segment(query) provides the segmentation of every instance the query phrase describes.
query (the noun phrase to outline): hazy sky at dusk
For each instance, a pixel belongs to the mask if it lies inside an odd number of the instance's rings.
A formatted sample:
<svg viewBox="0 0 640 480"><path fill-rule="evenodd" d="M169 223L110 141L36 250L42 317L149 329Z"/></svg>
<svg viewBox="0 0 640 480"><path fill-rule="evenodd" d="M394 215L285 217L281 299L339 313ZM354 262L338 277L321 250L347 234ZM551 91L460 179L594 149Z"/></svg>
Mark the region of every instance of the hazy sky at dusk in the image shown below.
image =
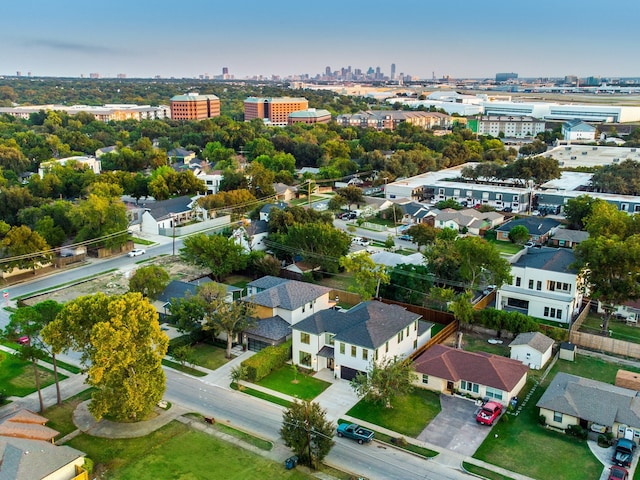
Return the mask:
<svg viewBox="0 0 640 480"><path fill-rule="evenodd" d="M521 77L578 75L587 76L640 77L640 51L637 28L640 11L640 0L624 0L608 3L598 0L541 0L526 3L518 0L456 1L405 0L391 1L368 0L182 0L0 0L0 74L31 73L35 76L78 76L98 71L103 77L124 73L130 77L219 75L225 66L237 78L256 75L314 74L350 65L363 70L379 66L388 76L391 62L396 64L396 71L429 79L433 71L437 77L494 77L496 72L517 72Z"/></svg>

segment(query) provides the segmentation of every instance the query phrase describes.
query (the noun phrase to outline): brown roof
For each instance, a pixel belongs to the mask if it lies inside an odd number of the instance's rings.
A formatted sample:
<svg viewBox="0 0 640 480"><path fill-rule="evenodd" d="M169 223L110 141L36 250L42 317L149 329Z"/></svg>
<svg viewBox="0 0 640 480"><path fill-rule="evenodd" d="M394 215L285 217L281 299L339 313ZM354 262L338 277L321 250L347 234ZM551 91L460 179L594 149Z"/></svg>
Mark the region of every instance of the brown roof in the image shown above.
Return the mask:
<svg viewBox="0 0 640 480"><path fill-rule="evenodd" d="M640 374L633 372L620 369L617 371L614 385L621 387L634 390L640 390Z"/></svg>
<svg viewBox="0 0 640 480"><path fill-rule="evenodd" d="M0 436L14 437L38 440L50 441L60 433L55 430L45 426L47 419L28 410L23 409L0 420Z"/></svg>
<svg viewBox="0 0 640 480"><path fill-rule="evenodd" d="M417 357L413 364L417 373L424 374L456 382L460 380L465 380L505 391L511 391L528 371L528 367L519 361L482 352L470 352L436 344Z"/></svg>

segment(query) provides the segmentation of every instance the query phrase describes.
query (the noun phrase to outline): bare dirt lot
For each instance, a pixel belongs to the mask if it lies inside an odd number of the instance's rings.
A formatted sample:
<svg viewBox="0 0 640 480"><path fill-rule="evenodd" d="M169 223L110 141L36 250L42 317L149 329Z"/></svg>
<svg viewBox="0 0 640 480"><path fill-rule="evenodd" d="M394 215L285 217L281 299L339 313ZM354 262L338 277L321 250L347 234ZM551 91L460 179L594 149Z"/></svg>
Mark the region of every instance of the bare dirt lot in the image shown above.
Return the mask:
<svg viewBox="0 0 640 480"><path fill-rule="evenodd" d="M62 303L72 300L78 297L101 292L111 295L123 294L129 291L129 278L134 274L136 269L153 264L164 268L169 274L172 280L190 281L204 276L211 272L204 268L184 263L178 257L167 256L163 257L156 257L148 261L136 264L133 269L125 271L119 270L73 285L34 296L23 300L29 306L47 300L53 300Z"/></svg>

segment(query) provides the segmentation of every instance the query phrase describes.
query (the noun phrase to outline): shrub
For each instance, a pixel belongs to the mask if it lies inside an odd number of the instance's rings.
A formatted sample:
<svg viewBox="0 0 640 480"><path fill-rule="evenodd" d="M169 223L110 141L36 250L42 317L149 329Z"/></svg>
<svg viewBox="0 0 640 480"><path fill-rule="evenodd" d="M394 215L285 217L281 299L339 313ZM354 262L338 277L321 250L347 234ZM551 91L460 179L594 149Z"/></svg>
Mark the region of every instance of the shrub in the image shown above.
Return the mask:
<svg viewBox="0 0 640 480"><path fill-rule="evenodd" d="M575 437L581 439L586 439L588 435L588 431L580 426L578 425L571 425L567 427L566 432L567 435Z"/></svg>
<svg viewBox="0 0 640 480"><path fill-rule="evenodd" d="M287 361L291 359L291 353L292 341L290 340L280 345L267 347L241 363L242 366L246 368L246 377L248 381L255 382L259 381L268 375L274 370L284 365Z"/></svg>
<svg viewBox="0 0 640 480"><path fill-rule="evenodd" d="M402 448L405 448L408 444L407 440L403 437L392 437L391 440L390 440L392 444Z"/></svg>
<svg viewBox="0 0 640 480"><path fill-rule="evenodd" d="M546 419L544 415L539 415L538 420L540 425L545 426L546 426Z"/></svg>

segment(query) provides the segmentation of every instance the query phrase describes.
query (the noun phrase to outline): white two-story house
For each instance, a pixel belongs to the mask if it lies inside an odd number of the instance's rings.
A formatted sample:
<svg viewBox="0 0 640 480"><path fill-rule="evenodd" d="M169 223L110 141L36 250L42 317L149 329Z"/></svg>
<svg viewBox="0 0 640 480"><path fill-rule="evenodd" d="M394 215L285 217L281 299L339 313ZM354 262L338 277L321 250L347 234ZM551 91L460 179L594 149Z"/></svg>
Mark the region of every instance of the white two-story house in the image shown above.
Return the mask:
<svg viewBox="0 0 640 480"><path fill-rule="evenodd" d="M543 247L541 248L530 248L512 264L511 272L513 279L511 284L504 284L498 289L496 297L496 308L500 310L515 310L534 317L564 323L569 323L574 315L578 313L583 299L582 276L573 266L576 259L573 250Z"/></svg>
<svg viewBox="0 0 640 480"><path fill-rule="evenodd" d="M359 372L366 372L371 362L394 358L404 358L413 352L430 338L432 324L420 321L421 316L396 305L391 305L374 300L361 303L345 312L337 311L332 309L319 312L292 326L292 357L295 364L317 371L327 368L333 371L335 376L344 379L351 380Z"/></svg>

